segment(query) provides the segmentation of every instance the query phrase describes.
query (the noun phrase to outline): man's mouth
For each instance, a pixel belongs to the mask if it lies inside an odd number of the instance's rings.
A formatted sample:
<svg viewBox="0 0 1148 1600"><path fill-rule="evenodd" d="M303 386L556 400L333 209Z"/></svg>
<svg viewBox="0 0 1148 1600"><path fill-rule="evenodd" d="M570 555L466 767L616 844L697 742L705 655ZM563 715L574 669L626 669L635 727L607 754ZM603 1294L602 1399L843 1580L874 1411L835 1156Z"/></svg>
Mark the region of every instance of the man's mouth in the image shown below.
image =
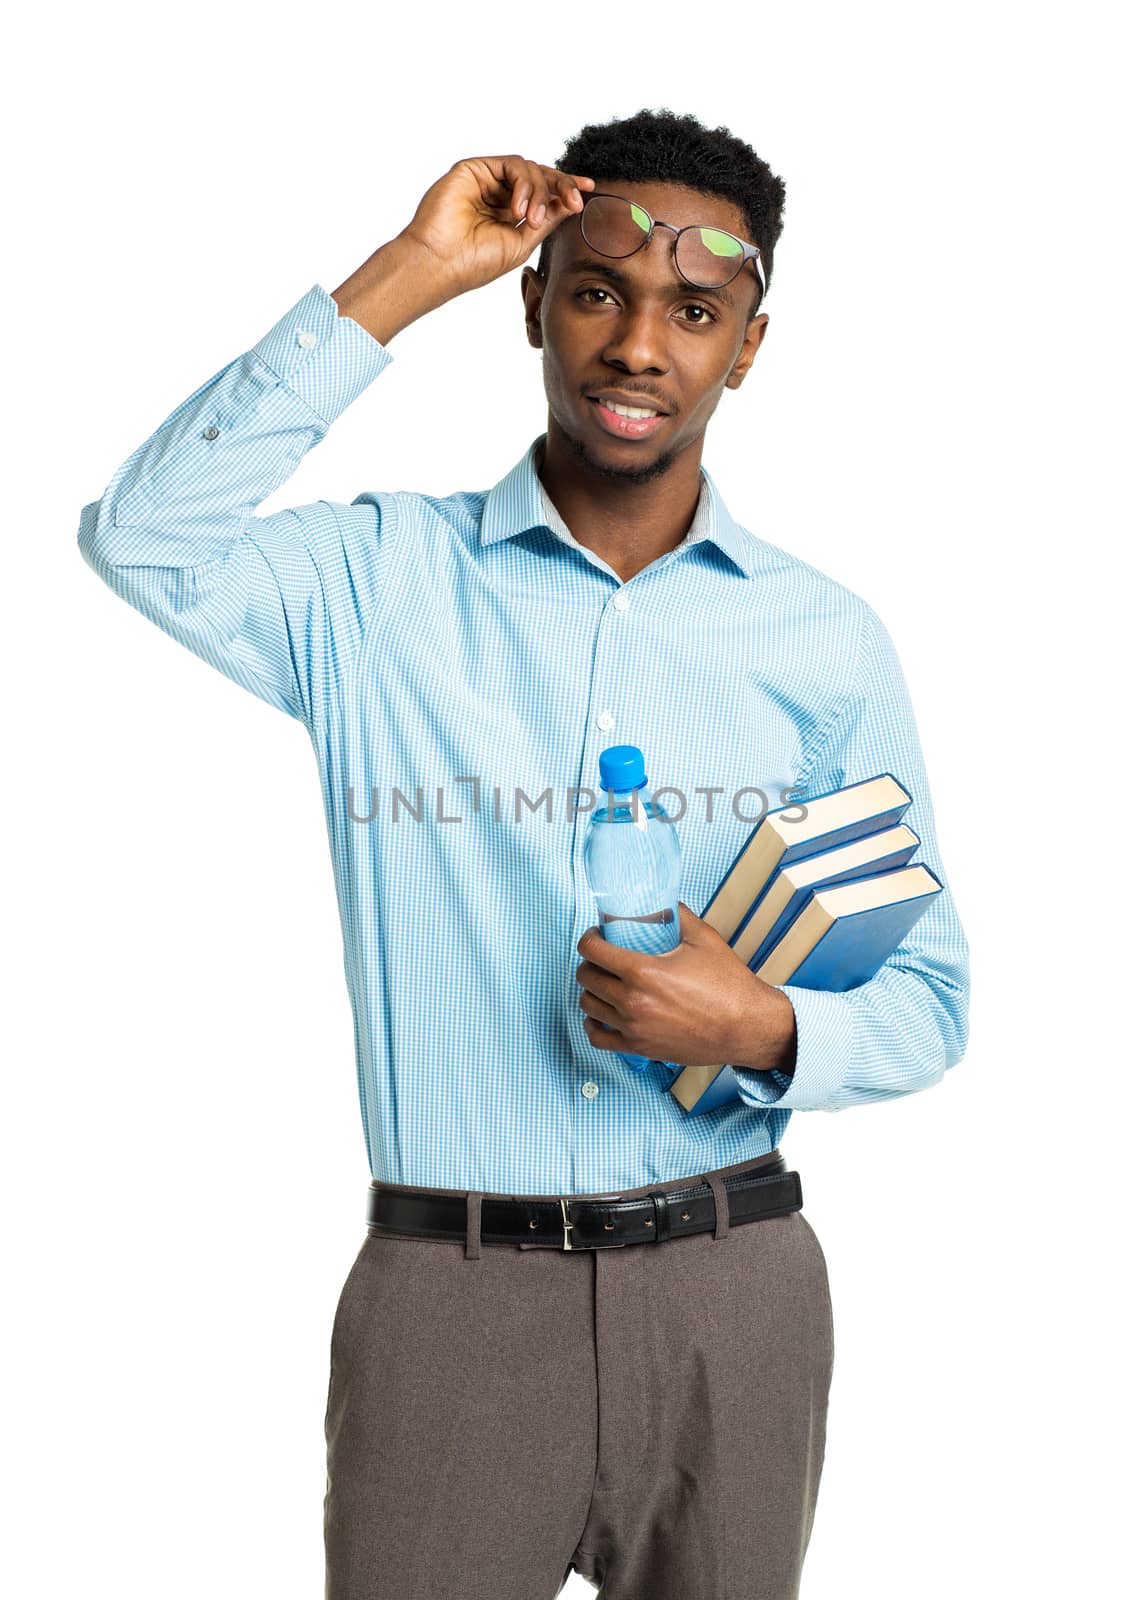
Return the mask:
<svg viewBox="0 0 1148 1600"><path fill-rule="evenodd" d="M590 397L589 401L601 425L615 437L642 438L654 432L666 419L665 415L654 411L650 407L624 406L616 402L600 400Z"/></svg>

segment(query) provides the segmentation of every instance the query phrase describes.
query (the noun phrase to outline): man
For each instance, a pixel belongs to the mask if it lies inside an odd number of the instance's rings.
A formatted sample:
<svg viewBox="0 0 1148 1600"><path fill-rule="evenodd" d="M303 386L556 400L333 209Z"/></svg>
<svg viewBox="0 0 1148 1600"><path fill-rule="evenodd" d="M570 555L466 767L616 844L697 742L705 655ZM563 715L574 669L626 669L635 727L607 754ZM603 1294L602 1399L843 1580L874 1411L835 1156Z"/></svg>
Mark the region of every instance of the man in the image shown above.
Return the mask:
<svg viewBox="0 0 1148 1600"><path fill-rule="evenodd" d="M951 895L942 893L874 978L844 995L765 985L698 916L761 810L889 771L909 789L922 858L943 874L911 705L888 634L868 604L817 570L738 526L700 463L706 427L724 392L740 388L759 350L785 187L745 143L688 117L646 111L581 131L554 168L515 155L462 160L429 189L409 224L330 295L316 284L259 341L180 405L82 513L80 547L104 581L190 649L307 727L324 783L356 1036L361 1115L370 1164L369 1229L342 1290L332 1331L324 1516L328 1600L549 1600L575 1569L613 1600L779 1600L796 1596L820 1478L834 1341L825 1263L778 1145L792 1109L837 1109L929 1086L963 1055L967 1032L967 949ZM542 242L538 267L521 272L528 341L541 352L548 427L492 490L439 497L398 489L256 517L253 512L392 358L386 346L420 315L523 264ZM666 957L640 956L601 939L581 857L602 749L623 741L643 748L655 782L684 792L682 944ZM624 1052L679 1063L731 1063L740 1102L687 1119L656 1072L631 1073ZM458 427L477 392L498 400L496 378L475 379L460 350L416 429Z"/></svg>

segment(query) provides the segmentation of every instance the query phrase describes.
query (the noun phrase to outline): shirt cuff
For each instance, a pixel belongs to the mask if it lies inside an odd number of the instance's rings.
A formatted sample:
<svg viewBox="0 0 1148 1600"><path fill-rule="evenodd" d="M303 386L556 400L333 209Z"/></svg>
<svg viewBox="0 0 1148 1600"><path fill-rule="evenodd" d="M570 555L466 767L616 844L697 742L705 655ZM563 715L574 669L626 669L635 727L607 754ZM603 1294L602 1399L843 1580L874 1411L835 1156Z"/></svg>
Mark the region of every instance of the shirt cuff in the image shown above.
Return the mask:
<svg viewBox="0 0 1148 1600"><path fill-rule="evenodd" d="M368 387L394 359L392 353L351 317L340 316L336 301L317 283L253 346L251 352L325 423L329 424Z"/></svg>
<svg viewBox="0 0 1148 1600"><path fill-rule="evenodd" d="M854 1014L847 993L807 989L783 984L778 986L790 1000L795 1015L797 1055L793 1075L776 1070L762 1071L730 1064L738 1084L739 1098L748 1105L785 1109L824 1109L845 1082L854 1046Z"/></svg>

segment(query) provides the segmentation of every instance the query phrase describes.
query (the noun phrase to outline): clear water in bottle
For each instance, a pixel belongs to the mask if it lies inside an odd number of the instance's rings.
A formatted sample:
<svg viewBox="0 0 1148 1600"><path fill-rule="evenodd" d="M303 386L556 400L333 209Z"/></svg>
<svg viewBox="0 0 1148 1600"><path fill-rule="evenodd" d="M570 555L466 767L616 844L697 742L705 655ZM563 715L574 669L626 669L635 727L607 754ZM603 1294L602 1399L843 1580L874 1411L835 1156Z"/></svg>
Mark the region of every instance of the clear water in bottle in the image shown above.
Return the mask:
<svg viewBox="0 0 1148 1600"><path fill-rule="evenodd" d="M679 910L682 849L673 823L660 805L642 798L639 791L648 784L643 753L636 745L618 745L603 751L599 758L600 780L607 802L592 813L584 850L585 871L597 905L600 932L608 942L646 953L664 953L680 944ZM649 1059L620 1052L621 1058L636 1072L646 1070Z"/></svg>

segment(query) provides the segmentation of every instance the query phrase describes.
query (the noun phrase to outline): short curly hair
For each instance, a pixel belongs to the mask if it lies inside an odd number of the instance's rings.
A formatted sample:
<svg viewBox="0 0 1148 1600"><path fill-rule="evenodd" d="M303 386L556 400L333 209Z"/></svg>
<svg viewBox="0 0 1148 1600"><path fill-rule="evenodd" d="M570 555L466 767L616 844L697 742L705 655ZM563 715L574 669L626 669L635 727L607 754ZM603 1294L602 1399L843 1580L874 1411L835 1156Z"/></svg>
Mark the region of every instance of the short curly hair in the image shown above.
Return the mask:
<svg viewBox="0 0 1148 1600"><path fill-rule="evenodd" d="M739 206L746 220L746 234L762 251L756 265L760 270L763 288L759 288L750 315L755 315L772 278L774 249L783 227L785 183L749 145L722 126L708 130L691 114L645 108L626 118L585 126L570 139L554 165L561 171L591 177L596 183L655 182L676 184L729 200ZM537 272L546 280L553 249L554 230L541 243Z"/></svg>

